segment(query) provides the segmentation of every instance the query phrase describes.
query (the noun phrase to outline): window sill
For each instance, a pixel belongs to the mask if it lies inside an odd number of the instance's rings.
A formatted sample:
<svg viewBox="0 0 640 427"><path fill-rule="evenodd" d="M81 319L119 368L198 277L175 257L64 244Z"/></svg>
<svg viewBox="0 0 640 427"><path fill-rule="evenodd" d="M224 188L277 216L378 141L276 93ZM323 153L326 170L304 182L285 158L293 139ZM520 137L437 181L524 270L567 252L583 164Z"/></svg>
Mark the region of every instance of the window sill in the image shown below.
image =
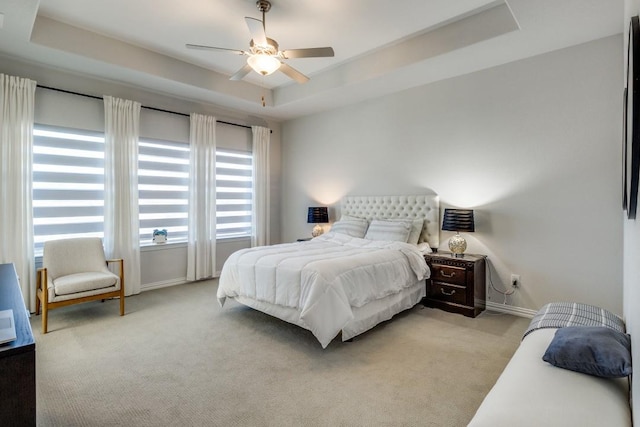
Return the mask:
<svg viewBox="0 0 640 427"><path fill-rule="evenodd" d="M139 250L142 252L149 252L154 251L175 249L187 247L187 242L178 242L172 243L168 242L170 243L141 245ZM238 237L230 237L226 238L222 237L217 239L217 243L221 243L247 241L251 240L249 236L242 236ZM42 253L37 253L33 255L37 264L41 264Z"/></svg>
<svg viewBox="0 0 640 427"><path fill-rule="evenodd" d="M174 242L176 243L166 242L168 243L156 244L149 244L140 246L140 251L143 252L163 250L182 248L187 247L187 242ZM217 239L217 244L224 243L241 242L246 241L250 241L251 238L248 236L240 236L236 237L221 237Z"/></svg>
<svg viewBox="0 0 640 427"><path fill-rule="evenodd" d="M140 252L149 252L153 251L166 250L182 248L187 247L187 242L178 242L174 243L166 243L158 244L140 245Z"/></svg>

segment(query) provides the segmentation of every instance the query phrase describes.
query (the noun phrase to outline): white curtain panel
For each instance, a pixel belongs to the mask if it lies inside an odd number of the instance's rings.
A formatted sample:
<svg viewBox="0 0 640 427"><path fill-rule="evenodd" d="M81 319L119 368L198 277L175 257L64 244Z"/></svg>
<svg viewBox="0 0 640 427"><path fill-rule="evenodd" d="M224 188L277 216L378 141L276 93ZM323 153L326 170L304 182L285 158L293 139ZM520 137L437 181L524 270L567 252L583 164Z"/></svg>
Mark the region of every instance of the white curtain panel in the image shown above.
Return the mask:
<svg viewBox="0 0 640 427"><path fill-rule="evenodd" d="M251 242L252 246L262 246L270 244L270 164L269 156L270 150L270 129L258 126L252 126L253 142L253 179L254 191L253 195L252 230L252 235Z"/></svg>
<svg viewBox="0 0 640 427"><path fill-rule="evenodd" d="M14 263L19 278L24 300L30 311L35 311L35 273L32 207L32 173L34 106L36 82L28 79L0 74L0 225L0 263Z"/></svg>
<svg viewBox="0 0 640 427"><path fill-rule="evenodd" d="M189 192L188 240L187 263L187 280L192 281L212 277L215 272L216 264L216 174L215 166L216 160L216 117L197 114L193 113L190 118L190 169Z"/></svg>
<svg viewBox="0 0 640 427"><path fill-rule="evenodd" d="M133 101L104 96L105 118L105 210L104 237L105 252L109 258L120 258L124 259L125 285L125 295L140 294L141 283L140 272L139 213L138 196L138 147L140 103Z"/></svg>

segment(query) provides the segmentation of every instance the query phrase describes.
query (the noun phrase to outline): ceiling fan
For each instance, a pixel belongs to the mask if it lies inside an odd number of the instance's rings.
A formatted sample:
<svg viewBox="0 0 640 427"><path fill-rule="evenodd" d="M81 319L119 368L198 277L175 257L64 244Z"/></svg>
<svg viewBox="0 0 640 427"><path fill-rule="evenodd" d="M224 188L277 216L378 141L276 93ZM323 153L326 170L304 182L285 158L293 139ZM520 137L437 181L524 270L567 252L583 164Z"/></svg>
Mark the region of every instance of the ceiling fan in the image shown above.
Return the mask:
<svg viewBox="0 0 640 427"><path fill-rule="evenodd" d="M309 78L283 61L284 59L318 57L334 57L333 47L326 47L285 50L281 51L277 42L266 36L265 14L271 9L271 2L266 0L257 0L256 5L258 10L262 12L262 20L249 17L244 17L251 35L249 51L193 44L186 44L186 48L229 52L235 54L248 56L246 64L232 76L229 80L242 80L252 69L262 75L266 76L278 70L299 83L306 83Z"/></svg>

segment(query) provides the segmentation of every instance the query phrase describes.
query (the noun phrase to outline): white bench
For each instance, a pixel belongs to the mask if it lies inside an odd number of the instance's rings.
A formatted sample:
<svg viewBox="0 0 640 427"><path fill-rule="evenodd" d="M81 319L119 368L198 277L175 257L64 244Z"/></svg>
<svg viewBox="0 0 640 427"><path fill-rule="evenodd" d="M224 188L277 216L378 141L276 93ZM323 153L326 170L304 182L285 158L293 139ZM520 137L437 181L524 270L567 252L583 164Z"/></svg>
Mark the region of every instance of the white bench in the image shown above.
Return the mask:
<svg viewBox="0 0 640 427"><path fill-rule="evenodd" d="M537 329L526 336L492 389L484 400L471 421L468 427L509 427L592 426L596 427L631 426L632 422L629 398L629 381L627 377L611 379L593 376L556 367L542 360L543 355L554 337L557 328Z"/></svg>

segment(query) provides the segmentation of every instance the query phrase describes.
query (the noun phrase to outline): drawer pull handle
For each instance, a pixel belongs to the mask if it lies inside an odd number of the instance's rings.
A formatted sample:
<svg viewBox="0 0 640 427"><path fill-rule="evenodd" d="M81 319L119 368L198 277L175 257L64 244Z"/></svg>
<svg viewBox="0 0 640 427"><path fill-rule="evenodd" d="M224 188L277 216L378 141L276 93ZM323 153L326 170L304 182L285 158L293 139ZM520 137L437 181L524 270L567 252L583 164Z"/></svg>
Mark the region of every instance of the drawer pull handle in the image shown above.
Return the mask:
<svg viewBox="0 0 640 427"><path fill-rule="evenodd" d="M456 273L455 271L449 274L446 274L443 270L439 270L440 274L441 275L448 278L451 278L455 277Z"/></svg>
<svg viewBox="0 0 640 427"><path fill-rule="evenodd" d="M452 290L451 292L447 292L443 289L441 287L441 293L444 295L449 296L453 296L455 294L456 290Z"/></svg>

